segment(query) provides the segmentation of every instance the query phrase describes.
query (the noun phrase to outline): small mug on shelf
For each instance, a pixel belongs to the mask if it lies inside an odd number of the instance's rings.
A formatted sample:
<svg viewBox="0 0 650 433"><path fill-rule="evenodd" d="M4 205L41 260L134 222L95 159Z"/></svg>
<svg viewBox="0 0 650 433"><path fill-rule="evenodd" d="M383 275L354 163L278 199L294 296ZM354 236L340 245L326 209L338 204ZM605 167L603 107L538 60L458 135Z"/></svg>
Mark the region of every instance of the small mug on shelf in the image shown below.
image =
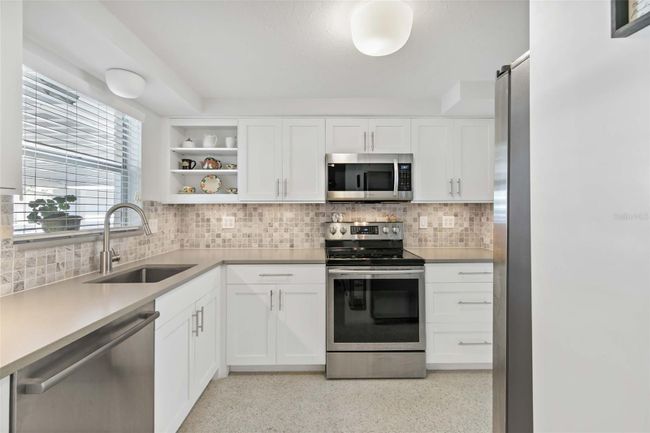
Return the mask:
<svg viewBox="0 0 650 433"><path fill-rule="evenodd" d="M236 145L236 141L235 137L230 136L225 138L225 144L227 148L234 148Z"/></svg>
<svg viewBox="0 0 650 433"><path fill-rule="evenodd" d="M194 169L196 165L196 161L195 161L191 159L187 159L183 158L179 163L179 168L183 170L190 170Z"/></svg>

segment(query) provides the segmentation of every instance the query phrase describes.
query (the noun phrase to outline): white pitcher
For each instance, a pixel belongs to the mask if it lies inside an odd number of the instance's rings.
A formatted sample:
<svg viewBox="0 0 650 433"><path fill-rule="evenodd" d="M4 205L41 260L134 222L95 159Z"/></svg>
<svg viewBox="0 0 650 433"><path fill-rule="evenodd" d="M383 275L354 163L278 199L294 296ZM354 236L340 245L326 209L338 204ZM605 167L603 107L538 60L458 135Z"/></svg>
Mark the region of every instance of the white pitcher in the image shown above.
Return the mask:
<svg viewBox="0 0 650 433"><path fill-rule="evenodd" d="M217 147L218 143L218 136L216 135L205 135L203 139L203 147L208 148L213 148Z"/></svg>

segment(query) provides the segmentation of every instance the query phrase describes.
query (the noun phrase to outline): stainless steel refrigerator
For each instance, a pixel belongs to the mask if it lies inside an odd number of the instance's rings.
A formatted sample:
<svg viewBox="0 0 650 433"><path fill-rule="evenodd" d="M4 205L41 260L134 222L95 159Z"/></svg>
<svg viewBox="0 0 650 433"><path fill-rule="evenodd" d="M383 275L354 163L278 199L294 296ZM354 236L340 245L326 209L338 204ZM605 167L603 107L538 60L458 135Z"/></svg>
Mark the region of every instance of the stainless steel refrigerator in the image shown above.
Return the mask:
<svg viewBox="0 0 650 433"><path fill-rule="evenodd" d="M526 53L513 63L505 66L497 73L495 103L495 181L494 204L494 296L493 337L493 433L524 433L533 431L532 386L531 285L530 224L530 165L529 74L530 58Z"/></svg>

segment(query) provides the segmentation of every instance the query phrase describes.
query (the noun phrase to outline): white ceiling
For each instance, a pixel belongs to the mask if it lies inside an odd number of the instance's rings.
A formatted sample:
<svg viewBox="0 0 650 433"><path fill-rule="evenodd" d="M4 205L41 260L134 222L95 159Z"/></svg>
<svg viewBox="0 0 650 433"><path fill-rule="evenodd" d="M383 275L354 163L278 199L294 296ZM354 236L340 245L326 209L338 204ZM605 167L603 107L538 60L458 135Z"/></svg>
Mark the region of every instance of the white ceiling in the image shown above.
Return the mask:
<svg viewBox="0 0 650 433"><path fill-rule="evenodd" d="M142 102L152 104L167 91L197 108L193 100L197 96L203 100L247 98L427 98L438 99L458 81L493 80L496 69L513 60L528 49L528 2L524 0L489 1L409 1L414 11L413 32L405 47L393 55L377 58L362 55L353 47L349 32L349 14L357 1L150 1L105 1L98 4L105 12L101 17L85 2L40 2L25 6L25 31L28 36L74 62L94 75L101 75L106 67L131 67L153 81L164 81L167 88L145 96ZM77 9L86 10L61 31L60 22L53 26L53 9L65 4L65 10L58 15L77 14ZM75 48L74 43L85 41L86 49ZM120 47L118 42L131 40L127 47ZM85 20L88 26L78 24Z"/></svg>

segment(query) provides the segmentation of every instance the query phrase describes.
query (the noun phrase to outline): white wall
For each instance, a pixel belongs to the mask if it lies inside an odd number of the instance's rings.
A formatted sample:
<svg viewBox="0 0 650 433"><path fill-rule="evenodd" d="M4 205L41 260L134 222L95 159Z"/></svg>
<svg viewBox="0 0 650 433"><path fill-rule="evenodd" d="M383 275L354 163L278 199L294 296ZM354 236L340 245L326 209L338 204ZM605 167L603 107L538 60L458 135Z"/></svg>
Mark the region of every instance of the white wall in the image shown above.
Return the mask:
<svg viewBox="0 0 650 433"><path fill-rule="evenodd" d="M536 432L597 432L650 431L650 41L646 38L610 39L610 2L601 1L532 1L531 6L531 190L532 217L534 420Z"/></svg>

